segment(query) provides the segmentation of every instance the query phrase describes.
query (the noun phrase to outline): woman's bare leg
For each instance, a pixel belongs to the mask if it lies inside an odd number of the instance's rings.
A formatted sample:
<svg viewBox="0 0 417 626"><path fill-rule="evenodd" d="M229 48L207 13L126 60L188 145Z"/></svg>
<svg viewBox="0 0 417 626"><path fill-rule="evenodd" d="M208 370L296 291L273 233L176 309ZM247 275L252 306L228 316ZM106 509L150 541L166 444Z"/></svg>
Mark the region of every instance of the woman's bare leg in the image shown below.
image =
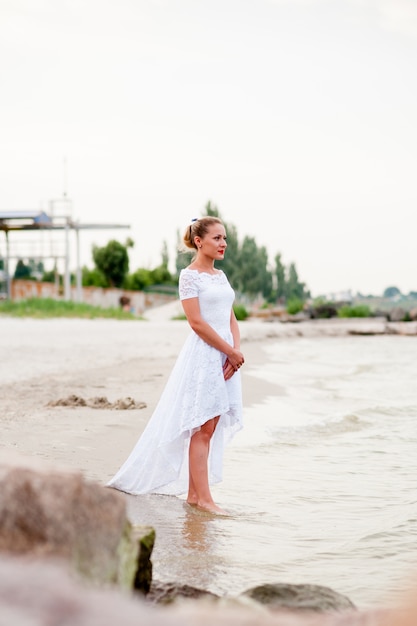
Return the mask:
<svg viewBox="0 0 417 626"><path fill-rule="evenodd" d="M189 484L187 500L188 504L195 505L197 505L198 499L197 493L195 488L193 478L192 480L191 470L189 470Z"/></svg>
<svg viewBox="0 0 417 626"><path fill-rule="evenodd" d="M198 505L199 500L199 496L194 482L192 470L195 466L195 459L199 454L203 454L202 462L204 465L204 472L207 476L206 483L207 481L206 491L209 491L208 482L207 465L210 441L218 422L219 417L216 417L206 423L192 436L190 444L189 463L189 485L187 501L189 504ZM196 472L200 473L199 469L196 467ZM195 438L195 434L200 436Z"/></svg>
<svg viewBox="0 0 417 626"><path fill-rule="evenodd" d="M226 514L226 512L216 505L212 497L209 486L208 475L208 459L211 439L219 420L219 415L204 424L191 438L189 452L189 473L190 475L187 502L196 506L206 511L219 514Z"/></svg>

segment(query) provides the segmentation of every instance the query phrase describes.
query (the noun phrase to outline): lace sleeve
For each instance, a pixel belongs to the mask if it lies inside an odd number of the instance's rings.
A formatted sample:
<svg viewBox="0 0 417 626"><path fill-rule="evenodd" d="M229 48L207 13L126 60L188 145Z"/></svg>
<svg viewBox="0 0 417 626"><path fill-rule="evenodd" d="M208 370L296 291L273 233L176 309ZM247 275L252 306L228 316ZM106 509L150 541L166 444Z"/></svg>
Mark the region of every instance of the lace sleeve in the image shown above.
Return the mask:
<svg viewBox="0 0 417 626"><path fill-rule="evenodd" d="M198 272L194 272L185 270L182 270L180 274L179 281L179 296L180 300L198 297L198 286L197 282L198 278Z"/></svg>

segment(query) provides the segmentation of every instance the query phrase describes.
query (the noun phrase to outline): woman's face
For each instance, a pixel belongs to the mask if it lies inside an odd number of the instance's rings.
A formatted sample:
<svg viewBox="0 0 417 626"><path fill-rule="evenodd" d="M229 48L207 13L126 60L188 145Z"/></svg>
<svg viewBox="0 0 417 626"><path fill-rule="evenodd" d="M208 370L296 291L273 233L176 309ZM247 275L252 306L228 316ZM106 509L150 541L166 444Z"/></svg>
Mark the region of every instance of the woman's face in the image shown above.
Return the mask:
<svg viewBox="0 0 417 626"><path fill-rule="evenodd" d="M221 224L213 224L208 227L208 231L203 238L200 239L200 244L197 241L197 245L201 245L199 249L205 255L215 260L223 259L227 245L225 227Z"/></svg>

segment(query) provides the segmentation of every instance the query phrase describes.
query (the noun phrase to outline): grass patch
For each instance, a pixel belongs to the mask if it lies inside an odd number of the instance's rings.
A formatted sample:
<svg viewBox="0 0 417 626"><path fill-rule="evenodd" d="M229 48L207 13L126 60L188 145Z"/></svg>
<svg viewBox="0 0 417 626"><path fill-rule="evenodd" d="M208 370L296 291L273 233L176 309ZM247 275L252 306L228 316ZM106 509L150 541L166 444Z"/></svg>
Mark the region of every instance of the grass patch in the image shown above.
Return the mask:
<svg viewBox="0 0 417 626"><path fill-rule="evenodd" d="M31 298L18 301L5 300L0 302L0 315L16 317L47 318L84 318L89 319L102 318L106 318L122 320L137 320L139 318L133 314L122 310L118 308L103 308L82 303L77 303L70 301L64 301L47 298Z"/></svg>
<svg viewBox="0 0 417 626"><path fill-rule="evenodd" d="M356 305L352 306L346 305L341 307L338 311L338 317L345 318L349 318L358 317L363 318L372 316L371 310L369 306L365 305Z"/></svg>
<svg viewBox="0 0 417 626"><path fill-rule="evenodd" d="M176 321L182 321L187 320L185 313L181 313L177 315L172 317L171 320Z"/></svg>

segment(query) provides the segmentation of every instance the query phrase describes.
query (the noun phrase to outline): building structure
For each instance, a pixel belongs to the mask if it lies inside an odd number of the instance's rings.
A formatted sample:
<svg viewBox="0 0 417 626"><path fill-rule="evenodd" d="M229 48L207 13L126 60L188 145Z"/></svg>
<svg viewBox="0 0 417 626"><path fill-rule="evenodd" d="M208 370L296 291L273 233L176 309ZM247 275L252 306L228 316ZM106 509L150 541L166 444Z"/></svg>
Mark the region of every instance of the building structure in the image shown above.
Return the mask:
<svg viewBox="0 0 417 626"><path fill-rule="evenodd" d="M75 233L76 243L76 298L77 302L82 302L82 284L80 260L80 232L84 230L102 230L129 229L131 225L112 223L83 223L73 220L71 216L69 199L63 197L62 204L66 209L57 215L54 210L54 203L59 201L51 201L49 214L41 210L26 210L16 211L10 210L0 211L0 230L5 234L5 254L2 255L0 246L0 258L3 262L3 268L0 267L0 278L5 284L4 294L7 298L11 298L11 260L25 257L40 260L47 258L57 260L61 259L64 263L64 300L71 300L70 269L70 234ZM62 230L65 235L65 241L64 250L59 252L52 249L48 252L34 255L21 253L17 255L11 252L10 233L22 236L22 233L35 232L39 234L48 232L52 234Z"/></svg>

